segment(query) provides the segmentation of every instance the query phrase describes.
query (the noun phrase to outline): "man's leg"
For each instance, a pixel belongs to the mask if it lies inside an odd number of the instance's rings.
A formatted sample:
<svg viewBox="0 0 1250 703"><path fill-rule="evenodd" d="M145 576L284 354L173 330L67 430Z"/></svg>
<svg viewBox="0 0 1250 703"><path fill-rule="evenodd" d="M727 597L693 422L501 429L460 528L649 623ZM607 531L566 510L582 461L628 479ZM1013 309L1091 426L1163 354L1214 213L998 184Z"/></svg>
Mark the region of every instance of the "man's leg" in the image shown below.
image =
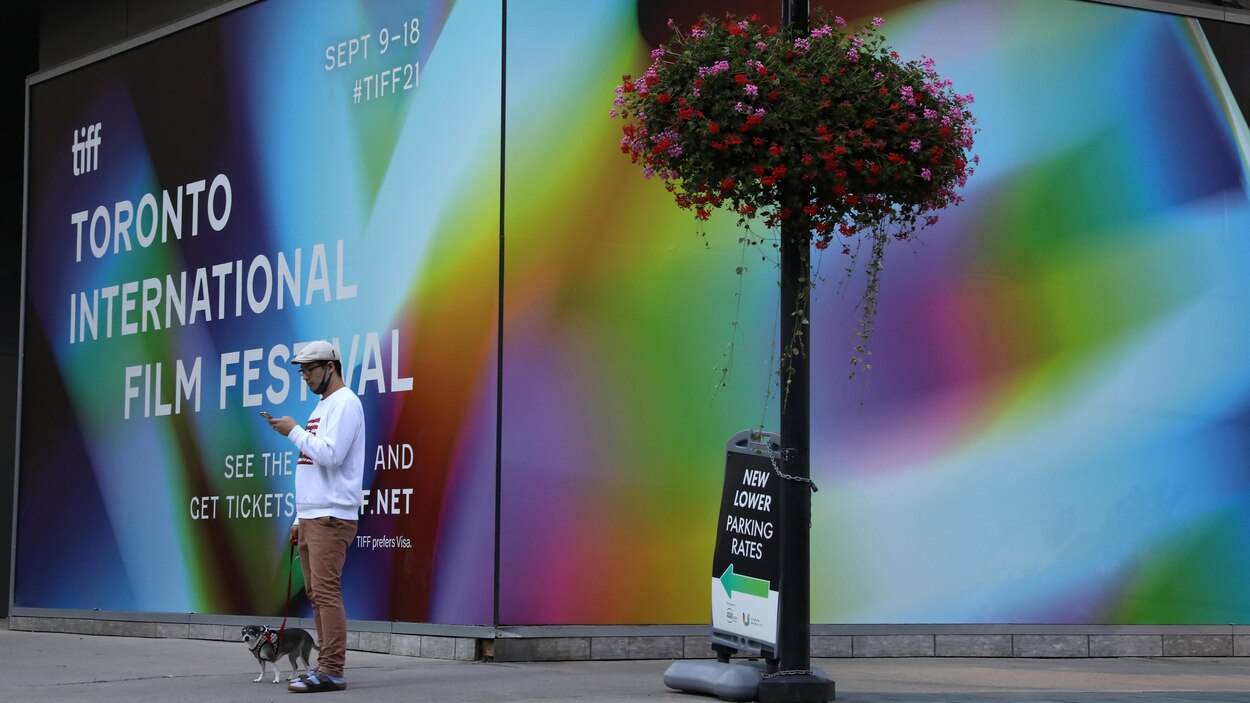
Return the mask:
<svg viewBox="0 0 1250 703"><path fill-rule="evenodd" d="M323 638L323 628L320 609L313 594L313 579L310 566L311 560L307 538L307 533L303 528L305 522L301 522L298 541L298 549L300 564L305 586L305 593L313 609L315 629L319 640Z"/></svg>
<svg viewBox="0 0 1250 703"><path fill-rule="evenodd" d="M357 522L331 517L300 520L301 543L307 540L307 562L309 597L313 604L319 641L318 668L331 676L342 677L345 664L347 623L341 596L341 577L347 549L356 535ZM301 547L301 560L305 557Z"/></svg>

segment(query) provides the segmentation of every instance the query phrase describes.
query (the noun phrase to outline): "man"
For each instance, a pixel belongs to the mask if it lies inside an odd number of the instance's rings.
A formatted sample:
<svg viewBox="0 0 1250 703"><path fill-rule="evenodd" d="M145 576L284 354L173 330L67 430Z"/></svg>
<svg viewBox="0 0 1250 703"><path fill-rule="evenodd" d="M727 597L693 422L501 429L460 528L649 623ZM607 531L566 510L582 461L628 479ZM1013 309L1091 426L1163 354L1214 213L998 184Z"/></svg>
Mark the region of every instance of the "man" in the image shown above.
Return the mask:
<svg viewBox="0 0 1250 703"><path fill-rule="evenodd" d="M289 416L268 419L274 430L289 438L300 451L296 473L296 518L289 531L292 542L298 545L306 592L313 608L320 647L317 667L288 685L289 692L317 692L345 690L346 616L341 597L341 577L347 549L356 535L359 511L362 501L362 483L365 454L363 410L359 399L342 381L340 355L331 343L316 340L303 346L291 361L300 366L300 374L307 386L321 398L303 429Z"/></svg>

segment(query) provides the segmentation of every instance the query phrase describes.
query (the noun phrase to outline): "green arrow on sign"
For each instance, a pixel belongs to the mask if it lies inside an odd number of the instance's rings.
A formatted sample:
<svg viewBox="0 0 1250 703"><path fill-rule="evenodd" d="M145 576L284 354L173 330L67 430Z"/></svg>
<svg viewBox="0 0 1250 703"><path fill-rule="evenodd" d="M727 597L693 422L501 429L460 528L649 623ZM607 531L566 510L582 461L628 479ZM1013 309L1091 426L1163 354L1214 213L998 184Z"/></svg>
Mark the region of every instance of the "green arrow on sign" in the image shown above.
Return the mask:
<svg viewBox="0 0 1250 703"><path fill-rule="evenodd" d="M770 590L770 581L747 576L735 574L732 562L719 579L730 598L735 592L767 598Z"/></svg>

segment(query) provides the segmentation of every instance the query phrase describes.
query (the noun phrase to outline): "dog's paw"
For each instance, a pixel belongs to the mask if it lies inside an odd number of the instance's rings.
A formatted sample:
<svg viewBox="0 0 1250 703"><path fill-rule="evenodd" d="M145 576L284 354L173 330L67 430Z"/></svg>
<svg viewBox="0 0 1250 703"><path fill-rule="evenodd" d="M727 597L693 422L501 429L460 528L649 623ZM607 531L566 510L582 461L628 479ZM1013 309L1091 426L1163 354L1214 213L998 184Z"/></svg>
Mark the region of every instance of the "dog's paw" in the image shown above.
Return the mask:
<svg viewBox="0 0 1250 703"><path fill-rule="evenodd" d="M254 683L262 681L264 677L263 673L262 675L252 680Z"/></svg>
<svg viewBox="0 0 1250 703"><path fill-rule="evenodd" d="M280 682L280 677L276 675L272 682L274 684L279 684Z"/></svg>

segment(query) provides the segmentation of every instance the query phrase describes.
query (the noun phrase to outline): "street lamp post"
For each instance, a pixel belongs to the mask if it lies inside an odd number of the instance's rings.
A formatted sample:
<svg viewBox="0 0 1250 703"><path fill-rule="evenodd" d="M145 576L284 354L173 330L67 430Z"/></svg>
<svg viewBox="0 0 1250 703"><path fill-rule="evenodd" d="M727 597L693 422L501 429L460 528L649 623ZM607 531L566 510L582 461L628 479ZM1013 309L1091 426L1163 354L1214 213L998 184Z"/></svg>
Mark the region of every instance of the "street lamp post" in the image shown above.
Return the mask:
<svg viewBox="0 0 1250 703"><path fill-rule="evenodd" d="M781 485L781 578L779 596L778 671L762 681L759 690L759 701L830 701L835 697L835 682L812 673L810 662L810 518L811 514L810 449L810 362L811 340L809 320L810 296L806 293L809 287L811 231L805 223L791 218L781 224L780 345L789 351L781 376L782 397L780 427L784 471L788 476ZM782 0L782 23L803 33L809 29L809 0Z"/></svg>

